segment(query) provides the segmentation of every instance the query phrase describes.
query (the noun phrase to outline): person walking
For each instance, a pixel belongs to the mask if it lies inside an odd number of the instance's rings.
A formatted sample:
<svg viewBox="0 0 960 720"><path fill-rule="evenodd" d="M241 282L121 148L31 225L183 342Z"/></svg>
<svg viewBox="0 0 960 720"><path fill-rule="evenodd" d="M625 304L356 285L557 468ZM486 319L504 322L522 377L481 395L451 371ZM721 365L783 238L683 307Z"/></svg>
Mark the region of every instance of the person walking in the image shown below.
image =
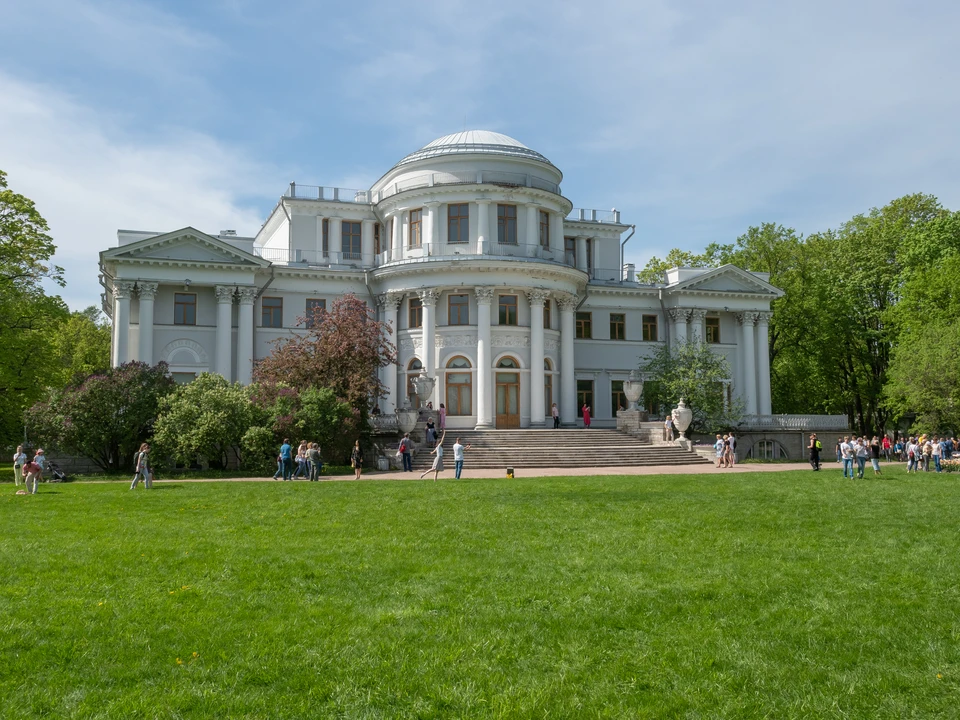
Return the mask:
<svg viewBox="0 0 960 720"><path fill-rule="evenodd" d="M135 473L129 490L135 490L141 478L144 480L144 489L152 489L152 477L149 465L149 453L150 447L148 443L143 443L137 452L135 464Z"/></svg>
<svg viewBox="0 0 960 720"><path fill-rule="evenodd" d="M716 468L720 468L724 458L724 452L726 445L721 435L722 434L717 434L714 446L716 458Z"/></svg>
<svg viewBox="0 0 960 720"><path fill-rule="evenodd" d="M318 443L314 442L310 444L307 454L308 456L309 473L310 471L309 479L311 482L315 482L319 480L319 476L322 469L322 461L320 455L319 447Z"/></svg>
<svg viewBox="0 0 960 720"><path fill-rule="evenodd" d="M933 446L929 438L925 438L922 448L922 466L924 472L929 472L931 459L933 450Z"/></svg>
<svg viewBox="0 0 960 720"><path fill-rule="evenodd" d="M25 477L25 489L28 494L37 494L38 485L42 477L43 468L34 461L36 460L29 460L21 467ZM31 481L32 483L32 491L31 488Z"/></svg>
<svg viewBox="0 0 960 720"><path fill-rule="evenodd" d="M731 435L723 435L724 449L724 459L723 468L732 468L734 464L733 446L731 442Z"/></svg>
<svg viewBox="0 0 960 720"><path fill-rule="evenodd" d="M283 481L292 481L292 471L293 451L288 438L284 438L279 451L279 456Z"/></svg>
<svg viewBox="0 0 960 720"><path fill-rule="evenodd" d="M858 472L857 479L863 479L864 475L865 466L869 451L866 441L866 439L861 437L856 439L855 443L855 454Z"/></svg>
<svg viewBox="0 0 960 720"><path fill-rule="evenodd" d="M360 445L360 441L358 438L351 453L351 466L354 470L355 474L355 479L360 480L363 462L363 453Z"/></svg>
<svg viewBox="0 0 960 720"><path fill-rule="evenodd" d="M673 439L673 422L671 414L667 414L664 422L663 437L664 442L671 442Z"/></svg>
<svg viewBox="0 0 960 720"><path fill-rule="evenodd" d="M296 468L292 477L294 480L299 477L309 478L309 469L307 463L307 455L308 445L306 441L301 441L298 447L295 459Z"/></svg>
<svg viewBox="0 0 960 720"><path fill-rule="evenodd" d="M455 467L455 479L460 479L464 460L464 451L471 448L471 444L463 445L460 437L457 437L454 445L453 446L453 452Z"/></svg>
<svg viewBox="0 0 960 720"><path fill-rule="evenodd" d="M431 452L435 455L431 468L425 471L420 475L420 479L430 472L434 472L434 483L437 480L439 472L444 471L443 458L443 441L445 437L445 432L440 438L436 445Z"/></svg>
<svg viewBox="0 0 960 720"><path fill-rule="evenodd" d="M405 433L399 444L398 452L401 454L403 467L403 472L412 472L412 459L411 452L413 445L412 441L410 440L409 433Z"/></svg>
<svg viewBox="0 0 960 720"><path fill-rule="evenodd" d="M838 437L835 448L837 461L839 465L842 461L842 451L841 447L844 441L844 438Z"/></svg>
<svg viewBox="0 0 960 720"><path fill-rule="evenodd" d="M849 478L854 480L854 450L853 446L850 442L849 436L845 436L839 446L841 459L843 466L843 477L848 478L847 474L849 469Z"/></svg>
<svg viewBox="0 0 960 720"><path fill-rule="evenodd" d="M582 408L582 413L584 425L585 430L590 428L591 420L590 408L585 402Z"/></svg>
<svg viewBox="0 0 960 720"><path fill-rule="evenodd" d="M23 446L17 446L16 452L13 456L15 486L18 487L23 479L23 474L22 467L26 464L28 459L26 454L23 451Z"/></svg>
<svg viewBox="0 0 960 720"><path fill-rule="evenodd" d="M729 443L730 449L730 463L731 467L738 462L737 454L737 441L733 432L731 431L728 436Z"/></svg>
<svg viewBox="0 0 960 720"><path fill-rule="evenodd" d="M888 463L891 462L891 453L892 445L889 437L885 434L883 437L881 444L882 454L886 459Z"/></svg>
<svg viewBox="0 0 960 720"><path fill-rule="evenodd" d="M906 444L907 468L907 472L909 475L911 471L915 473L917 472L918 464L918 456L919 454L918 447L913 437L910 437Z"/></svg>
<svg viewBox="0 0 960 720"><path fill-rule="evenodd" d="M557 403L553 403L551 410L553 421L553 428L557 430L560 426L560 416L558 407Z"/></svg>
<svg viewBox="0 0 960 720"><path fill-rule="evenodd" d="M880 468L880 460L882 448L880 440L874 435L869 447L872 467L876 476L882 474Z"/></svg>
<svg viewBox="0 0 960 720"><path fill-rule="evenodd" d="M822 448L822 445L818 439L816 433L812 433L810 437L810 442L808 446L809 456L809 461L814 471L820 471L820 452Z"/></svg>
<svg viewBox="0 0 960 720"><path fill-rule="evenodd" d="M934 463L936 473L942 473L942 464L941 464L943 453L944 445L941 438L935 437L932 444L932 456Z"/></svg>

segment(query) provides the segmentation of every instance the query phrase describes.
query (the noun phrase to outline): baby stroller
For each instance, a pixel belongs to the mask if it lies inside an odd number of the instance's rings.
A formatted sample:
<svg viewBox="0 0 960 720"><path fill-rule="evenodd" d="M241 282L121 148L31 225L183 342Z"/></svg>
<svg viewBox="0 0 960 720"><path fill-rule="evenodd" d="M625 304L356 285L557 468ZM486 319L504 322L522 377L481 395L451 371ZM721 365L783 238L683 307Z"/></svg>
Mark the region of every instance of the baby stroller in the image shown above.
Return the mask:
<svg viewBox="0 0 960 720"><path fill-rule="evenodd" d="M49 483L56 483L65 482L67 478L65 474L56 463L49 461L48 460L47 467L50 473Z"/></svg>

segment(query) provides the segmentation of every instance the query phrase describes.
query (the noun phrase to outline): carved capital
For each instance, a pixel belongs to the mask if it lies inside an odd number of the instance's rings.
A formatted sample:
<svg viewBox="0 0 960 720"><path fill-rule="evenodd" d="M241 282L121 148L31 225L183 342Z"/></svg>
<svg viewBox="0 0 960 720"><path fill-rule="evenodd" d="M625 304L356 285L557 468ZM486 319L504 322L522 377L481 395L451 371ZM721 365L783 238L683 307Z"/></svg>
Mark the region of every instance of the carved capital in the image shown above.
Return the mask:
<svg viewBox="0 0 960 720"><path fill-rule="evenodd" d="M691 310L687 308L672 308L668 310L669 317L675 322L686 322L690 315Z"/></svg>
<svg viewBox="0 0 960 720"><path fill-rule="evenodd" d="M252 287L238 287L236 290L240 305L251 305L254 303L256 295L256 288Z"/></svg>
<svg viewBox="0 0 960 720"><path fill-rule="evenodd" d="M386 310L398 310L404 298L404 294L397 292L388 292L377 295L377 300L378 306Z"/></svg>
<svg viewBox="0 0 960 720"><path fill-rule="evenodd" d="M492 301L494 293L494 289L489 287L477 287L475 290L478 304L490 304Z"/></svg>
<svg viewBox="0 0 960 720"><path fill-rule="evenodd" d="M125 299L129 299L133 293L135 288L135 282L129 281L114 281L112 293L115 299L120 300Z"/></svg>
<svg viewBox="0 0 960 720"><path fill-rule="evenodd" d="M232 286L216 286L215 291L217 302L223 304L232 304L236 292L236 288Z"/></svg>
<svg viewBox="0 0 960 720"><path fill-rule="evenodd" d="M526 295L531 306L543 306L544 303L550 296L549 292L541 289L526 290Z"/></svg>
<svg viewBox="0 0 960 720"><path fill-rule="evenodd" d="M758 312L742 312L737 314L737 319L739 324L745 326L753 326L757 320Z"/></svg>
<svg viewBox="0 0 960 720"><path fill-rule="evenodd" d="M690 318L692 322L703 324L708 311L701 309L692 309L690 312Z"/></svg>
<svg viewBox="0 0 960 720"><path fill-rule="evenodd" d="M421 301L424 306L435 306L440 297L440 292L432 289L425 289L417 291L417 293Z"/></svg>
<svg viewBox="0 0 960 720"><path fill-rule="evenodd" d="M765 325L769 324L770 320L772 319L773 313L769 311L762 311L756 313L757 317L756 323L760 325Z"/></svg>
<svg viewBox="0 0 960 720"><path fill-rule="evenodd" d="M565 295L558 295L556 301L561 312L570 312L574 310L579 302L579 298L577 296L564 294Z"/></svg>
<svg viewBox="0 0 960 720"><path fill-rule="evenodd" d="M151 300L155 299L159 284L156 282L150 282L138 281L137 286L138 294L141 300Z"/></svg>

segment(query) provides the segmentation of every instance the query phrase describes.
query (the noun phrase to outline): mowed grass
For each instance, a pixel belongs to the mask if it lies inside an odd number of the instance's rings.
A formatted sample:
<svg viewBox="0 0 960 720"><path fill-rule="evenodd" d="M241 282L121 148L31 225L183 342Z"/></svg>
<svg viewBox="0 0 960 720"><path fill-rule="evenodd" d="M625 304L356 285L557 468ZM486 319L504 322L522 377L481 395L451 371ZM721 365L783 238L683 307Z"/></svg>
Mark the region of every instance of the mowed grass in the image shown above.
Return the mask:
<svg viewBox="0 0 960 720"><path fill-rule="evenodd" d="M132 718L144 717L345 718L654 718L951 718L960 716L960 477L890 470L881 478L849 482L830 466L823 472L452 481L332 483L160 483L151 493L108 484L45 485L36 497L14 497L11 484L0 489L0 716L9 717Z"/></svg>

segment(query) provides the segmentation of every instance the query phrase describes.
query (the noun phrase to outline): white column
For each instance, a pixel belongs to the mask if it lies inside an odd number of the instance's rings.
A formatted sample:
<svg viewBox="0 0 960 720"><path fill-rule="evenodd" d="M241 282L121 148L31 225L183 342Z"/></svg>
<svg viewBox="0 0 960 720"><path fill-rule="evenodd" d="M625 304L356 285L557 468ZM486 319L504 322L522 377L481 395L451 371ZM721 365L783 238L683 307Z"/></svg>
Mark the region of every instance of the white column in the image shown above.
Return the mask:
<svg viewBox="0 0 960 720"><path fill-rule="evenodd" d="M245 385L251 384L254 358L254 313L253 309L256 296L256 289L252 287L239 287L237 291L239 302L237 345L237 381Z"/></svg>
<svg viewBox="0 0 960 720"><path fill-rule="evenodd" d="M418 291L422 306L423 371L429 377L436 377L436 357L435 338L436 316L436 304L440 297L440 293L432 288ZM433 401L433 396L431 395L426 401ZM434 408L438 407L438 403L434 401ZM433 391L436 392L436 384Z"/></svg>
<svg viewBox="0 0 960 720"><path fill-rule="evenodd" d="M330 263L339 263L342 256L342 218L338 217L330 217L328 220L328 251L327 257Z"/></svg>
<svg viewBox="0 0 960 720"><path fill-rule="evenodd" d="M530 305L530 348L530 421L532 427L541 427L545 426L544 369L544 330L543 325L544 303L549 296L547 292L540 290L533 290L526 292Z"/></svg>
<svg viewBox="0 0 960 720"><path fill-rule="evenodd" d="M586 237L582 236L578 236L576 239L576 267L583 271L587 271L586 248Z"/></svg>
<svg viewBox="0 0 960 720"><path fill-rule="evenodd" d="M564 248L564 234L563 215L558 212L550 212L550 244L556 256L561 262L565 261L563 256Z"/></svg>
<svg viewBox="0 0 960 720"><path fill-rule="evenodd" d="M113 285L114 308L113 321L113 339L112 358L114 367L130 361L129 343L130 321L130 298L135 286L135 282L116 280Z"/></svg>
<svg viewBox="0 0 960 720"><path fill-rule="evenodd" d="M424 255L429 256L436 253L439 243L439 209L440 203L436 202L424 203L426 210L426 214L423 241L425 248Z"/></svg>
<svg viewBox="0 0 960 720"><path fill-rule="evenodd" d="M375 221L371 219L366 219L361 221L361 251L362 257L361 262L363 267L373 267L374 263L374 229Z"/></svg>
<svg viewBox="0 0 960 720"><path fill-rule="evenodd" d="M754 337L754 329L757 313L753 312L742 312L737 315L741 328L741 350L740 354L742 361L743 396L745 403L745 414L750 415L758 414L756 390L757 386Z"/></svg>
<svg viewBox="0 0 960 720"><path fill-rule="evenodd" d="M478 223L477 254L485 254L487 248L491 242L490 231L490 213L489 208L490 202L482 200L477 202L478 208Z"/></svg>
<svg viewBox="0 0 960 720"><path fill-rule="evenodd" d="M535 248L539 246L539 216L540 206L533 203L526 204L527 219L525 237L522 241L530 246L530 251L535 252ZM528 255L533 253L528 251Z"/></svg>
<svg viewBox="0 0 960 720"><path fill-rule="evenodd" d="M155 297L158 287L158 283L138 281L137 285L139 298L139 345L138 360L153 366L154 304Z"/></svg>
<svg viewBox="0 0 960 720"><path fill-rule="evenodd" d="M397 336L397 322L398 308L403 299L403 293L385 293L378 296L378 302L384 311L384 323L391 327L392 332L388 338L393 345L398 345ZM386 388L386 396L382 402L381 409L384 414L393 413L402 403L398 405L398 364L392 363L384 366L384 384Z"/></svg>
<svg viewBox="0 0 960 720"><path fill-rule="evenodd" d="M399 210L394 213L392 220L392 255L391 260L394 261L401 259L402 255L402 214Z"/></svg>
<svg viewBox="0 0 960 720"><path fill-rule="evenodd" d="M692 309L690 315L690 339L693 341L704 342L703 324L706 316L706 310L698 309Z"/></svg>
<svg viewBox="0 0 960 720"><path fill-rule="evenodd" d="M672 336L671 340L677 345L685 343L687 339L687 320L690 314L690 310L685 308L673 308L668 311L672 322Z"/></svg>
<svg viewBox="0 0 960 720"><path fill-rule="evenodd" d="M232 370L232 311L235 288L231 286L216 286L215 291L217 302L217 318L215 348L215 371L229 381L231 380Z"/></svg>
<svg viewBox="0 0 960 720"><path fill-rule="evenodd" d="M477 352L477 366L475 375L477 388L477 422L476 429L492 428L493 423L491 408L492 388L491 381L491 305L494 292L492 288L478 287L475 291L478 309Z"/></svg>
<svg viewBox="0 0 960 720"><path fill-rule="evenodd" d="M576 427L577 409L574 344L575 332L574 313L578 298L568 296L558 298L557 303L560 310L560 399L559 410L563 426Z"/></svg>
<svg viewBox="0 0 960 720"><path fill-rule="evenodd" d="M758 408L758 414L765 415L772 414L769 353L769 323L772 316L771 312L758 312L757 316L756 333Z"/></svg>
<svg viewBox="0 0 960 720"><path fill-rule="evenodd" d="M323 261L324 257L323 240L323 216L317 216L316 221L316 260L318 263Z"/></svg>

